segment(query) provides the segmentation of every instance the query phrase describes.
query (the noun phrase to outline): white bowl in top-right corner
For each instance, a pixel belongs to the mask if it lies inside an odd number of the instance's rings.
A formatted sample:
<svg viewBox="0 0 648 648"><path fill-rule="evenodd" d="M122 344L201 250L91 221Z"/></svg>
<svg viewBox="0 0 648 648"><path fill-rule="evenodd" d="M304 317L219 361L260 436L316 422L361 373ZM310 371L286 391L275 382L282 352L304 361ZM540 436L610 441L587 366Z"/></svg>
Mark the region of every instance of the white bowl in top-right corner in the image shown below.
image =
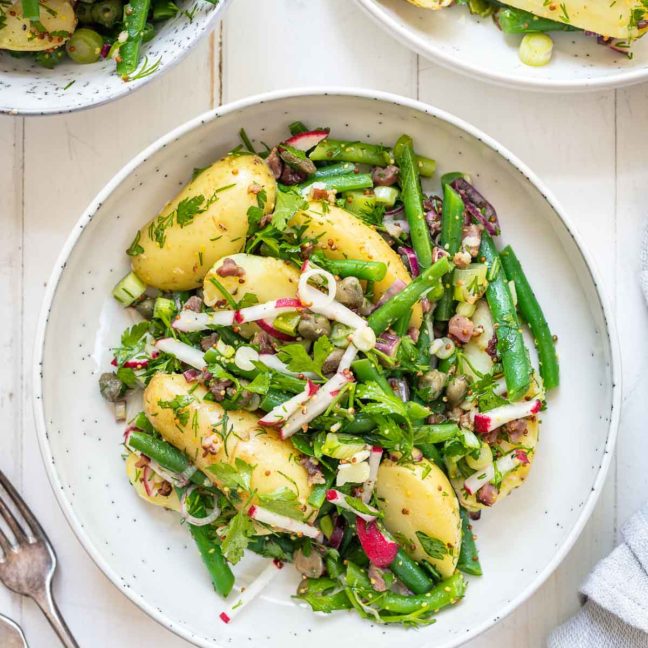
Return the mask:
<svg viewBox="0 0 648 648"><path fill-rule="evenodd" d="M490 17L482 18L470 14L466 6L454 6L435 11L418 7L405 0L355 0L367 13L390 34L407 46L432 61L475 78L507 86L532 90L565 92L595 90L625 86L648 80L648 36L631 44L632 58L597 44L596 39L581 32L552 33L554 48L551 63L541 67L530 67L521 62L517 51L522 36L502 34Z"/></svg>

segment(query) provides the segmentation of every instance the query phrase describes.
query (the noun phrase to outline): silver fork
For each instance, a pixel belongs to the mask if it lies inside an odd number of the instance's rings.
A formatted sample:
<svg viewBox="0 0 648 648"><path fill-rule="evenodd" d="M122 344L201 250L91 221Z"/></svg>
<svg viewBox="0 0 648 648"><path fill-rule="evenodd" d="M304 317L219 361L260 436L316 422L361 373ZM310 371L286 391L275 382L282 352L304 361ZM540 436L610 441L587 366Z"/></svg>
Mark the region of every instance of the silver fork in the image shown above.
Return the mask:
<svg viewBox="0 0 648 648"><path fill-rule="evenodd" d="M57 563L55 553L49 540L36 518L4 474L0 470L0 484L17 510L28 524L28 528L14 515L0 492L0 515L12 532L16 542L12 542L0 528L0 581L11 590L19 594L31 597L40 608L66 648L78 648L78 644L72 635L58 609L52 595L52 579Z"/></svg>

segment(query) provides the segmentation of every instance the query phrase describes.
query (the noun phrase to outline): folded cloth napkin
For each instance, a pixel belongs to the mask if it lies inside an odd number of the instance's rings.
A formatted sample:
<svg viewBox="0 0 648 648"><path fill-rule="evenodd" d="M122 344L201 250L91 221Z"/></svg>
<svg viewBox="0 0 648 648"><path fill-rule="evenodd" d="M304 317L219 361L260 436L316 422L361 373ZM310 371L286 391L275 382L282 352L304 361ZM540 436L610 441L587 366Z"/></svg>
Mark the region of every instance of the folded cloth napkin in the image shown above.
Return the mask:
<svg viewBox="0 0 648 648"><path fill-rule="evenodd" d="M648 503L621 528L623 541L610 555L599 562L580 590L585 599L585 604L576 615L552 632L547 641L549 648L648 648Z"/></svg>

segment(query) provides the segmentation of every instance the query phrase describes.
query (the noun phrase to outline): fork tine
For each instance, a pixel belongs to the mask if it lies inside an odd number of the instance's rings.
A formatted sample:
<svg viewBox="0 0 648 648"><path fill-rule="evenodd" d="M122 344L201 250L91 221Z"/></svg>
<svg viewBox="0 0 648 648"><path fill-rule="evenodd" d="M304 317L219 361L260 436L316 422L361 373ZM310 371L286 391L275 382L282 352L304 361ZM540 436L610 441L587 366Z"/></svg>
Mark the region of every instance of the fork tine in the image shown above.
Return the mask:
<svg viewBox="0 0 648 648"><path fill-rule="evenodd" d="M44 531L34 515L13 486L1 470L0 471L0 483L7 493L28 524L31 529L32 533L35 538L39 538L49 542Z"/></svg>
<svg viewBox="0 0 648 648"><path fill-rule="evenodd" d="M9 540L1 528L0 531L0 546L6 557L12 548L12 546ZM0 558L0 564L2 561Z"/></svg>
<svg viewBox="0 0 648 648"><path fill-rule="evenodd" d="M14 515L5 502L0 494L0 514L7 524L13 533L17 543L21 544L27 540L27 535Z"/></svg>

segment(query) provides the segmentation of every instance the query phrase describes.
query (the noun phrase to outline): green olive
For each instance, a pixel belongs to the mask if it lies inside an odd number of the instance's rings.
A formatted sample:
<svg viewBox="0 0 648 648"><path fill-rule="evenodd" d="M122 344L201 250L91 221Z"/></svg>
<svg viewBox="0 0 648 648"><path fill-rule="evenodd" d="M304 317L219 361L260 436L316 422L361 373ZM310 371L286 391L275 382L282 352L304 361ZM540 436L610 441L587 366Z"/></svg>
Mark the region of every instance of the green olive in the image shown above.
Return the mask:
<svg viewBox="0 0 648 648"><path fill-rule="evenodd" d="M75 8L75 11L78 21L83 24L91 23L95 20L92 15L92 5L88 3L84 2L78 2Z"/></svg>
<svg viewBox="0 0 648 648"><path fill-rule="evenodd" d="M73 33L66 45L66 50L71 59L76 63L83 64L95 63L99 60L102 47L103 47L103 37L95 31L87 28L80 28Z"/></svg>
<svg viewBox="0 0 648 648"><path fill-rule="evenodd" d="M92 5L92 14L94 22L95 22L105 27L111 27L122 18L123 12L123 6L121 0L100 0Z"/></svg>

